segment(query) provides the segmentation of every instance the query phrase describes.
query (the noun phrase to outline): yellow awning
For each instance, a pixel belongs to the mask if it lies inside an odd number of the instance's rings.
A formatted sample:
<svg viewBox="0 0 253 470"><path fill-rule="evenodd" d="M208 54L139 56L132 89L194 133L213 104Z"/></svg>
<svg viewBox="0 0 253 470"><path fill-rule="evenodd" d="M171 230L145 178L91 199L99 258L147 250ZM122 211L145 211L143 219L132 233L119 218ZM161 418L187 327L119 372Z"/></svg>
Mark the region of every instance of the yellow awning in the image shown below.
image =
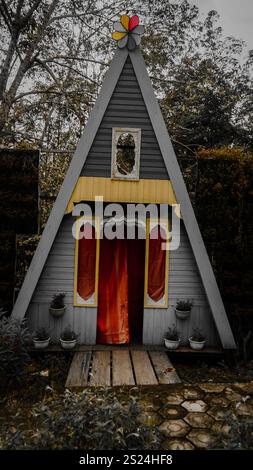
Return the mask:
<svg viewBox="0 0 253 470"><path fill-rule="evenodd" d="M84 201L94 201L96 196L103 196L104 202L148 203L167 204L171 205L177 203L170 180L142 179L137 181L113 180L109 178L93 177L81 176L78 181L73 192L66 209L67 214L73 211L74 204Z"/></svg>

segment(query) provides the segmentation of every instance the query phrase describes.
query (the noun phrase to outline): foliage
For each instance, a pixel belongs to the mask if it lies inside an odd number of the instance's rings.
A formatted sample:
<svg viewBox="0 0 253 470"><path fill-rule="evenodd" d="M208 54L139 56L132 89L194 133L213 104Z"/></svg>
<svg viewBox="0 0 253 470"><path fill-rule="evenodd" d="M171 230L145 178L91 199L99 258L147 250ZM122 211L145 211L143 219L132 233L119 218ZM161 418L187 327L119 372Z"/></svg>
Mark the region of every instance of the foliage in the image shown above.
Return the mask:
<svg viewBox="0 0 253 470"><path fill-rule="evenodd" d="M1 39L3 44L1 55L3 65L0 77L0 99L1 103L0 126L6 139L11 145L18 143L32 144L45 149L49 158L53 160L60 158L61 152L72 151L81 133L102 82L104 74L115 48L111 35L113 21L125 9L131 14L138 13L145 22L145 33L141 45L154 86L161 101L166 122L179 151L195 145L212 145L242 141L248 143L252 141L252 111L251 74L252 58L251 54L245 59L243 42L235 38L225 38L219 23L219 15L213 10L205 18L201 18L197 7L188 1L175 2L144 0L113 1L108 0L89 2L66 0L59 2L51 0L50 4L45 0L37 2L32 6L19 0L13 4L0 7L3 14Z"/></svg>
<svg viewBox="0 0 253 470"><path fill-rule="evenodd" d="M176 325L172 325L172 327L169 327L165 335L165 339L167 339L173 341L178 341L180 338L179 333L176 328Z"/></svg>
<svg viewBox="0 0 253 470"><path fill-rule="evenodd" d="M213 149L201 149L197 152L199 156L197 161L198 167L197 188L195 200L196 215L221 292L238 340L242 345L243 339L248 332L253 330L252 310L253 294L252 290L253 272L253 155L240 148L218 147Z"/></svg>
<svg viewBox="0 0 253 470"><path fill-rule="evenodd" d="M244 144L252 147L252 62L252 53L248 52L248 57L242 59L245 43L233 37L225 38L219 23L219 14L213 10L209 12L205 19L200 17L198 8L187 1L176 3L167 2L159 0L153 7L147 33L142 44L143 49L153 83L161 100L163 114L178 155L185 155L192 153L200 146L213 146L227 144Z"/></svg>
<svg viewBox="0 0 253 470"><path fill-rule="evenodd" d="M24 279L26 273L31 262L34 253L38 244L40 237L38 234L31 236L17 235L16 240L16 287L20 288Z"/></svg>
<svg viewBox="0 0 253 470"><path fill-rule="evenodd" d="M77 334L72 330L71 330L70 326L69 326L65 328L61 334L61 339L64 341L72 341L76 339L77 339Z"/></svg>
<svg viewBox="0 0 253 470"><path fill-rule="evenodd" d="M36 331L34 336L34 340L39 341L45 341L49 339L50 335L49 330L45 327L39 327Z"/></svg>
<svg viewBox="0 0 253 470"><path fill-rule="evenodd" d="M246 418L236 416L233 412L229 411L225 413L225 419L226 425L229 429L229 433L224 435L225 434L219 433L217 435L217 439L215 443L214 449L235 450L253 450L253 420L251 416ZM240 403L237 404L240 405Z"/></svg>
<svg viewBox="0 0 253 470"><path fill-rule="evenodd" d="M26 129L16 129L29 138L29 132L40 132L47 138L47 134L57 136L57 130L62 124L62 119L66 119L64 132L68 141L72 134L71 129L73 125L79 130L85 119L90 105L94 101L92 96L98 85L95 75L96 68L99 76L100 64L104 62L99 54L94 56L93 41L95 37L98 44L102 42L109 23L111 27L111 18L120 10L131 6L131 0L126 3L117 1L113 2L109 0L98 1L64 0L60 2L56 0L37 0L33 2L25 2L21 0L9 3L0 1L1 21L0 39L2 44L1 55L2 66L0 74L0 99L1 103L0 118L0 128L6 136L15 138L15 123L22 121L22 115L25 110L27 124ZM32 131L34 114L37 105L40 109L40 115L37 121L37 128ZM55 127L49 124L54 119Z"/></svg>
<svg viewBox="0 0 253 470"><path fill-rule="evenodd" d="M122 404L118 399L114 391L109 389L102 390L94 389L87 389L79 394L72 393L67 390L63 396L52 402L52 406L43 405L34 409L33 413L36 418L37 431L13 431L7 428L3 447L10 449L77 449L100 450L129 449L148 449L159 448L159 431L149 429L141 423L139 406L134 398L130 396L126 403Z"/></svg>
<svg viewBox="0 0 253 470"><path fill-rule="evenodd" d="M192 336L191 334L190 338L192 341L201 342L205 341L206 337L203 333L199 328L195 328L194 330L193 328Z"/></svg>
<svg viewBox="0 0 253 470"><path fill-rule="evenodd" d="M0 314L0 373L2 382L4 383L9 379L13 379L21 376L24 372L26 367L30 360L28 349L31 342L31 338L27 328L25 322L5 316L5 313L1 309Z"/></svg>
<svg viewBox="0 0 253 470"><path fill-rule="evenodd" d="M64 303L65 293L58 293L60 294L55 294L53 297L53 299L50 306L54 309L59 309L63 308L65 304Z"/></svg>
<svg viewBox="0 0 253 470"><path fill-rule="evenodd" d="M191 310L191 309L193 305L193 301L188 299L189 300L178 300L176 304L176 309L182 311L187 311Z"/></svg>

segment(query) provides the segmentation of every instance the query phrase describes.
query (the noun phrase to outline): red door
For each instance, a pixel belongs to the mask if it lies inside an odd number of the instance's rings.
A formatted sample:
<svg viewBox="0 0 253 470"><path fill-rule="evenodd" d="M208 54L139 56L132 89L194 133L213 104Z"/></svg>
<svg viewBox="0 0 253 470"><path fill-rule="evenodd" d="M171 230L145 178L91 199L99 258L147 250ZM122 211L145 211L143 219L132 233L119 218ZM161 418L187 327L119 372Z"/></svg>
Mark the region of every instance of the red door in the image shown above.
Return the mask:
<svg viewBox="0 0 253 470"><path fill-rule="evenodd" d="M141 342L142 332L143 306L144 284L145 248L145 240L120 240L116 239L112 240L102 239L100 246L99 280L98 297L97 342L103 344L122 344L136 341Z"/></svg>

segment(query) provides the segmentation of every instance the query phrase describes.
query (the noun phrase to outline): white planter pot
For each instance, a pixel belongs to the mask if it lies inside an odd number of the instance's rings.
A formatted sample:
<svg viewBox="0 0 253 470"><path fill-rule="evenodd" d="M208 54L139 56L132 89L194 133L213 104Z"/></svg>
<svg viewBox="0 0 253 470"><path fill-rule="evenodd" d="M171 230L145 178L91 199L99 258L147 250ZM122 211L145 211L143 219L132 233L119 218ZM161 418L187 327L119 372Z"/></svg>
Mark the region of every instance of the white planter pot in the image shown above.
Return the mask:
<svg viewBox="0 0 253 470"><path fill-rule="evenodd" d="M164 338L165 345L167 349L172 349L174 350L178 348L180 343L180 340L171 340Z"/></svg>
<svg viewBox="0 0 253 470"><path fill-rule="evenodd" d="M195 341L193 341L190 337L189 339L190 347L194 350L202 350L204 348L205 344L205 340L201 342Z"/></svg>
<svg viewBox="0 0 253 470"><path fill-rule="evenodd" d="M66 350L70 350L75 348L77 342L76 338L75 340L67 341L65 341L60 338L60 343L62 348Z"/></svg>
<svg viewBox="0 0 253 470"><path fill-rule="evenodd" d="M182 310L175 309L175 313L177 318L181 320L186 320L190 315L191 310L184 311Z"/></svg>
<svg viewBox="0 0 253 470"><path fill-rule="evenodd" d="M48 347L49 346L50 338L47 339L42 341L34 339L33 338L33 342L35 349L44 349Z"/></svg>
<svg viewBox="0 0 253 470"><path fill-rule="evenodd" d="M57 309L50 307L49 310L51 315L56 318L62 317L65 312L66 308L66 306L63 307L58 309Z"/></svg>

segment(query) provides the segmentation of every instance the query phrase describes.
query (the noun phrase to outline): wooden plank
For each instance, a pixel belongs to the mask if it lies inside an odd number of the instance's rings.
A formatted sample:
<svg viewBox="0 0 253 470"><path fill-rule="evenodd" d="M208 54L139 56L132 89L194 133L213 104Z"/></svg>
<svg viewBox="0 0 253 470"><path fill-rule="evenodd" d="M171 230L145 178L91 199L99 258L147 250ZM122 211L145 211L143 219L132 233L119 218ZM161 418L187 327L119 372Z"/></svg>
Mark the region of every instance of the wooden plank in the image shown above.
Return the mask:
<svg viewBox="0 0 253 470"><path fill-rule="evenodd" d="M181 381L166 353L164 352L151 351L150 354L151 359L156 373L156 375L160 384L165 384L180 383Z"/></svg>
<svg viewBox="0 0 253 470"><path fill-rule="evenodd" d="M112 382L113 386L124 385L134 385L135 383L132 367L129 350L112 350Z"/></svg>
<svg viewBox="0 0 253 470"><path fill-rule="evenodd" d="M71 364L66 382L65 386L66 388L81 387L87 385L89 368L91 357L91 350L86 352L79 352L75 353L74 357Z"/></svg>
<svg viewBox="0 0 253 470"><path fill-rule="evenodd" d="M154 385L158 384L154 371L147 352L145 351L137 351L133 350L131 352L134 370L135 374L136 382L137 385Z"/></svg>
<svg viewBox="0 0 253 470"><path fill-rule="evenodd" d="M203 355L207 354L222 355L224 354L224 350L220 348L205 347L204 349L199 351L193 350L189 347L181 347L175 350L170 350L170 355L173 354L179 355L182 354L194 354ZM164 352L168 351L164 346L160 345L150 345L135 345L137 346L127 345L126 347L122 347L122 351L123 350L129 349L130 351L134 350L141 351L157 351ZM119 346L109 345L111 346L90 344L92 345L81 344L75 348L79 352L91 351L112 350L117 348ZM49 347L43 350L39 350L32 347L30 349L33 353L37 353L41 354L45 353L64 352L60 345L56 344L50 344Z"/></svg>
<svg viewBox="0 0 253 470"><path fill-rule="evenodd" d="M110 362L111 356L111 352L107 350L108 351L97 351L93 352L92 370L91 373L90 381L89 385L92 386L110 386L111 384Z"/></svg>

